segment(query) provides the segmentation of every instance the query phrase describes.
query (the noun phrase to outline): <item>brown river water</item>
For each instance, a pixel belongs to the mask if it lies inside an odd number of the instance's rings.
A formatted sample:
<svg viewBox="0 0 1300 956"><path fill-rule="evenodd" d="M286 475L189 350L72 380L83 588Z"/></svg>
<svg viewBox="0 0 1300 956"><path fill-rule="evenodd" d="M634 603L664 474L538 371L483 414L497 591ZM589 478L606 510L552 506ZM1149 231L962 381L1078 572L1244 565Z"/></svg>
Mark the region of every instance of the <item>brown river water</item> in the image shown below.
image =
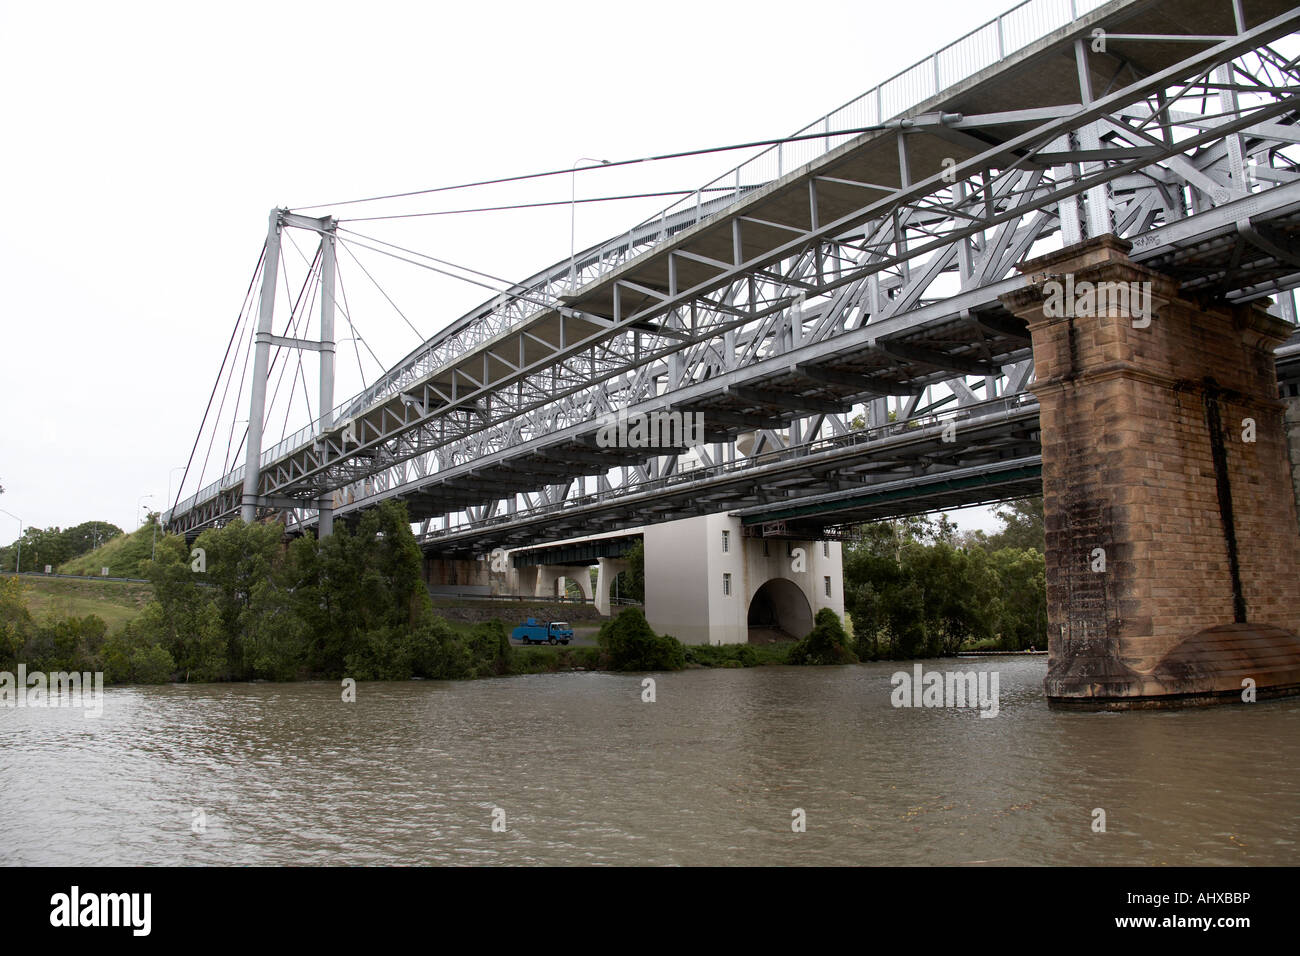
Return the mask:
<svg viewBox="0 0 1300 956"><path fill-rule="evenodd" d="M1043 657L925 661L926 670L988 670L999 674L1000 710L990 719L971 709L893 708L890 675L912 665L887 663L851 667L720 669L654 675L656 701L642 702L642 675L571 673L474 681L359 684L356 703L344 703L335 683L247 684L109 688L98 720L76 709L0 708L0 863L7 864L920 864L1295 864L1300 833L1300 699L1180 710L1090 714L1049 711L1042 694ZM1092 832L1095 808L1106 811L1106 833ZM794 832L795 810L802 810L807 830Z"/></svg>

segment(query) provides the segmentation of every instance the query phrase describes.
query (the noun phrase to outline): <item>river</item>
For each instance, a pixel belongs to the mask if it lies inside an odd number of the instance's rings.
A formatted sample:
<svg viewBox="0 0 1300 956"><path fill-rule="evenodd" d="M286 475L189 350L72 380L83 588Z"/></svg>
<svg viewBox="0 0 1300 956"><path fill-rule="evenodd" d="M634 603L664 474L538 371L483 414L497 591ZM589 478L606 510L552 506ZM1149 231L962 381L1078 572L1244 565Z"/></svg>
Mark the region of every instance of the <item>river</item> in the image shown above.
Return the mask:
<svg viewBox="0 0 1300 956"><path fill-rule="evenodd" d="M336 683L223 684L109 688L98 720L71 709L0 708L0 863L52 865L227 864L1143 864L1294 864L1300 833L1300 700L1164 711L1080 713L1049 711L1042 693L1043 657L926 661L926 669L997 670L1001 710L991 719L969 709L893 708L890 675L911 665L884 663L850 667L721 669L655 674L656 701L642 702L642 676L584 672L472 681L359 684L356 703L344 703ZM1095 808L1105 810L1106 833L1092 831ZM801 809L807 830L793 831Z"/></svg>

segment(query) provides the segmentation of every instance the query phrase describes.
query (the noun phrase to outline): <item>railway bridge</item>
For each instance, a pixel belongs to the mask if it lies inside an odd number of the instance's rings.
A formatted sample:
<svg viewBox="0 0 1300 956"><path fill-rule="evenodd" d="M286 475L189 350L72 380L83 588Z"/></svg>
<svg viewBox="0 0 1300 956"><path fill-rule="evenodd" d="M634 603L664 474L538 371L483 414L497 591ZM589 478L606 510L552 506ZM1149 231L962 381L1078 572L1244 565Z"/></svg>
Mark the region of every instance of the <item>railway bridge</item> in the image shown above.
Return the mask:
<svg viewBox="0 0 1300 956"><path fill-rule="evenodd" d="M244 462L171 507L167 526L188 536L234 518L279 517L291 531L329 533L332 521L393 497L405 501L427 554L438 560L472 559L489 551L725 513L752 537L824 542L855 521L1044 493L1048 526L1049 700L1063 706L1148 706L1176 699L1234 700L1246 680L1267 694L1300 690L1300 542L1295 475L1300 456L1300 338L1295 334L1300 234L1300 10L1281 0L1028 0L772 146L653 217L498 294L435 335L355 396L336 404L334 387L336 249L361 243L344 219L273 209L259 271L255 335L248 307L251 374ZM267 374L281 352L319 353L319 416L266 449ZM320 335L274 334L281 239L290 231L314 236ZM699 429L668 447L613 424L651 420L655 414L689 416Z"/></svg>

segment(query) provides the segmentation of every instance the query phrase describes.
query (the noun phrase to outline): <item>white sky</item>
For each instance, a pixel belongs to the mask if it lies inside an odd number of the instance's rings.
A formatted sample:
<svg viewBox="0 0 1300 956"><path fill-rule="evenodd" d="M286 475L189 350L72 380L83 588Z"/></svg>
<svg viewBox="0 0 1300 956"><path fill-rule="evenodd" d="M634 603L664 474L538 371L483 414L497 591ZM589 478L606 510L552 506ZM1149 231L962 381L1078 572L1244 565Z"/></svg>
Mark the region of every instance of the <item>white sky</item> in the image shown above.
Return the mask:
<svg viewBox="0 0 1300 956"><path fill-rule="evenodd" d="M6 426L0 444L0 505L31 525L64 527L95 518L135 528L140 497L160 510L186 461L262 243L268 210L573 166L579 156L614 160L788 135L1007 8L1011 0L782 3L771 2L357 3L21 3L0 0L1 170L5 185L0 213L0 402ZM569 255L569 208L357 224L356 229L497 275L519 280ZM486 291L359 252L365 264L423 335L430 335L491 295ZM578 175L578 195L695 188L749 154L724 153L697 160ZM358 330L386 365L419 342L344 252L339 267ZM473 190L337 210L340 216L569 199L568 175L509 189ZM600 242L669 204L660 199L577 207L577 247ZM340 346L338 401L379 369L365 354L360 371L348 342ZM286 263L295 289L304 267L289 246ZM18 524L0 514L0 542L14 539ZM997 525L959 515L960 527ZM309 256L310 236L294 235Z"/></svg>

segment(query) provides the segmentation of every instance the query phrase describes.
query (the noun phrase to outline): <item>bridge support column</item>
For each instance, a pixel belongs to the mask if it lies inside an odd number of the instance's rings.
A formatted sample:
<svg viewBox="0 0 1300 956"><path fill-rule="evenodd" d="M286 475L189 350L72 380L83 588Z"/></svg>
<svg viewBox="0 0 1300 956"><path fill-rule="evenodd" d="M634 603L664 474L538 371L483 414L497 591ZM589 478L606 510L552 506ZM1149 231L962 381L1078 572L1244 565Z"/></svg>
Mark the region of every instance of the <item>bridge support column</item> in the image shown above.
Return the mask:
<svg viewBox="0 0 1300 956"><path fill-rule="evenodd" d="M614 581L618 574L630 569L630 564L627 560L602 557L598 559L599 567L596 585L595 604L597 611L603 616L611 616L612 612L611 603L611 590Z"/></svg>
<svg viewBox="0 0 1300 956"><path fill-rule="evenodd" d="M260 293L259 316L254 351L254 369L250 389L249 419L246 440L246 455L241 504L241 518L246 524L255 521L260 481L260 465L265 407L266 385L279 262L281 210L275 208L269 215L269 220Z"/></svg>
<svg viewBox="0 0 1300 956"><path fill-rule="evenodd" d="M1287 429L1293 489L1298 513L1300 510L1300 395L1293 395L1286 400L1287 408L1285 418Z"/></svg>
<svg viewBox="0 0 1300 956"><path fill-rule="evenodd" d="M588 567L542 565L537 567L537 572L534 596L540 598L554 598L557 581L563 580L573 580L578 586L586 600L591 601L593 596ZM561 592L560 597L565 596Z"/></svg>
<svg viewBox="0 0 1300 956"><path fill-rule="evenodd" d="M1300 692L1300 532L1272 351L1293 329L1255 306L1198 303L1181 296L1177 282L1129 260L1124 240L1105 235L1022 265L1030 286L1004 297L1005 304L1028 322L1033 345L1041 421L1047 544L1049 662L1045 691L1053 706L1111 708L1241 700L1249 678L1260 697Z"/></svg>
<svg viewBox="0 0 1300 956"><path fill-rule="evenodd" d="M335 338L334 325L336 256L336 244L335 219L326 218L326 229L321 235L322 265L321 269L319 406L320 412L319 432L323 448L325 436L333 425ZM317 501L318 509L317 534L319 539L332 535L333 503L333 492L328 492Z"/></svg>

